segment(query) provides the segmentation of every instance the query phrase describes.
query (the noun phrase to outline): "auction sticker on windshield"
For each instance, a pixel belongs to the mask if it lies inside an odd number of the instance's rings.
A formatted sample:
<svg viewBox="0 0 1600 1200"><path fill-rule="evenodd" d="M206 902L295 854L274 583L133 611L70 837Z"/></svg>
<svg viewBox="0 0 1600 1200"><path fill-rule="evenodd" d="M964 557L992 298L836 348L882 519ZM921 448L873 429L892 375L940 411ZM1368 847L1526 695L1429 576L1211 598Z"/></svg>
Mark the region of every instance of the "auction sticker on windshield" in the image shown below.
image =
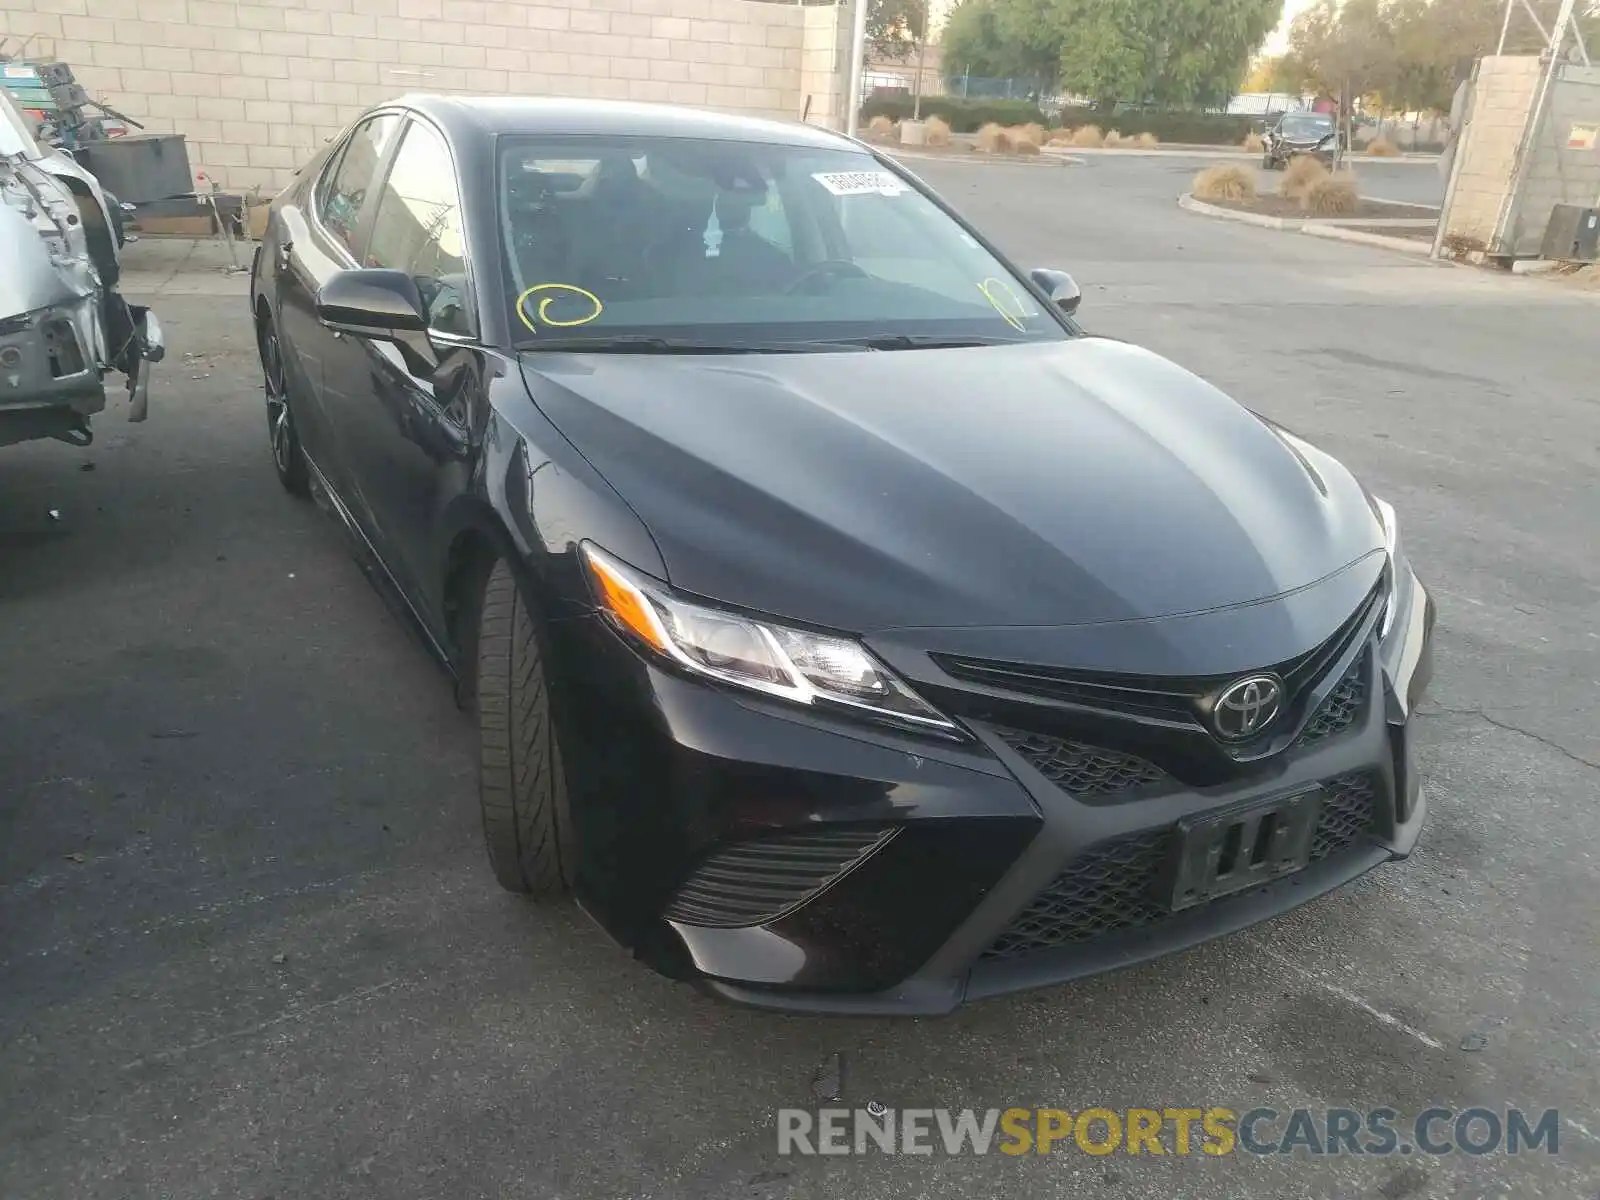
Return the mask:
<svg viewBox="0 0 1600 1200"><path fill-rule="evenodd" d="M909 189L891 173L878 171L859 171L855 172L834 172L814 173L813 177L835 196L874 194L896 197Z"/></svg>

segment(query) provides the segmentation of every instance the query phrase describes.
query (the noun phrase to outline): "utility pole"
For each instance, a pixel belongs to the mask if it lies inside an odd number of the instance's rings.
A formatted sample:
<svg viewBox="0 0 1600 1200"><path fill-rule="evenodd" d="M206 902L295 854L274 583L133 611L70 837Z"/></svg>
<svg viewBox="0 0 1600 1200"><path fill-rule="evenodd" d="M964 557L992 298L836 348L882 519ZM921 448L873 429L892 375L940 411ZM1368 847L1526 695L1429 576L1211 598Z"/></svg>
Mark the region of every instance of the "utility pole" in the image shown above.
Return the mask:
<svg viewBox="0 0 1600 1200"><path fill-rule="evenodd" d="M865 49L868 6L871 0L854 0L852 31L851 62L848 88L846 133L854 138L858 133L865 60Z"/></svg>

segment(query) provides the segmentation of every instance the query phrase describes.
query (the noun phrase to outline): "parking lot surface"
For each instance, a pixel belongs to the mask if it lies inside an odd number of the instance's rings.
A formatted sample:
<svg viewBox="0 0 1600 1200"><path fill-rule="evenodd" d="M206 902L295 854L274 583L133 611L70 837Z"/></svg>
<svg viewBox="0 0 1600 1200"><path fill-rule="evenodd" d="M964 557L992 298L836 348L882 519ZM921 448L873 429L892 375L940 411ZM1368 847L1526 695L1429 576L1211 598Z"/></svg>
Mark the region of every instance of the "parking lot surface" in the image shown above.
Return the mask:
<svg viewBox="0 0 1600 1200"><path fill-rule="evenodd" d="M1432 815L1417 856L1273 923L1148 966L923 1022L787 1018L732 1009L642 971L572 909L535 907L497 891L478 844L471 733L440 673L363 577L328 519L284 494L273 477L243 295L185 295L179 280L157 301L172 345L146 426L101 418L94 447L27 446L0 453L0 1196L13 1197L703 1198L1029 1196L1324 1198L1593 1197L1600 1186L1600 1022L1596 682L1600 677L1595 296L1182 213L1183 170L1156 158L1069 168L914 164L1021 263L1073 270L1092 330L1149 344L1341 457L1399 509L1405 546L1441 604L1436 675L1422 736ZM1558 1155L1093 1157L1060 1146L1052 1156L796 1158L776 1154L775 1109L812 1104L836 1074L845 1104L908 1107L1337 1107L1561 1109Z"/></svg>

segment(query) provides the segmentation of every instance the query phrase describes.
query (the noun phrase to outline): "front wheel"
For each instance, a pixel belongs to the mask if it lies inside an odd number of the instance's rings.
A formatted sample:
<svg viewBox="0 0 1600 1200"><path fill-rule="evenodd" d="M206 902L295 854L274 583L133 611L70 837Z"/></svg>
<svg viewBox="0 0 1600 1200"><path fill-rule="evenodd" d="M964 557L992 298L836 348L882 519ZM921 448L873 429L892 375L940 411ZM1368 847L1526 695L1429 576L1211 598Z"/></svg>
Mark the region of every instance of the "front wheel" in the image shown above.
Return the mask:
<svg viewBox="0 0 1600 1200"><path fill-rule="evenodd" d="M310 495L308 466L293 419L281 344L273 320L269 317L262 320L259 336L271 453L276 473L283 487L294 496L305 497Z"/></svg>
<svg viewBox="0 0 1600 1200"><path fill-rule="evenodd" d="M507 563L501 559L489 572L479 613L474 693L479 733L479 796L486 850L498 882L510 892L553 898L571 890L575 860L571 819L558 739L552 716L537 618Z"/></svg>

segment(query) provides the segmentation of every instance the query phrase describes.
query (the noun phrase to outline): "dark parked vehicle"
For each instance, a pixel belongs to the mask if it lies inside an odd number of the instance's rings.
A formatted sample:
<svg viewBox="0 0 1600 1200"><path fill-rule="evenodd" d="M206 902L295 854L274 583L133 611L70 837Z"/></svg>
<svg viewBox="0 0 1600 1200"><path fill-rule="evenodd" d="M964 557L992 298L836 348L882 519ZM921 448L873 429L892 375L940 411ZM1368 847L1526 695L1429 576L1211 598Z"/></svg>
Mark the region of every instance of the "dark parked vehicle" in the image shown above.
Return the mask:
<svg viewBox="0 0 1600 1200"><path fill-rule="evenodd" d="M1284 114L1264 135L1262 166L1268 170L1283 169L1293 157L1305 155L1315 157L1331 170L1340 156L1341 140L1335 116L1331 113L1293 112Z"/></svg>
<svg viewBox="0 0 1600 1200"><path fill-rule="evenodd" d="M1394 513L1334 459L1151 352L1085 334L1072 318L1079 290L1063 272L1019 272L923 184L869 147L820 129L661 107L575 101L414 97L369 112L274 203L250 292L263 361L273 461L286 488L323 497L380 583L401 595L480 728L482 823L497 879L516 893L575 894L611 935L655 968L750 1004L809 1011L922 1013L1136 962L1268 918L1411 852L1425 815L1410 717L1429 675L1433 604L1403 557Z"/></svg>

